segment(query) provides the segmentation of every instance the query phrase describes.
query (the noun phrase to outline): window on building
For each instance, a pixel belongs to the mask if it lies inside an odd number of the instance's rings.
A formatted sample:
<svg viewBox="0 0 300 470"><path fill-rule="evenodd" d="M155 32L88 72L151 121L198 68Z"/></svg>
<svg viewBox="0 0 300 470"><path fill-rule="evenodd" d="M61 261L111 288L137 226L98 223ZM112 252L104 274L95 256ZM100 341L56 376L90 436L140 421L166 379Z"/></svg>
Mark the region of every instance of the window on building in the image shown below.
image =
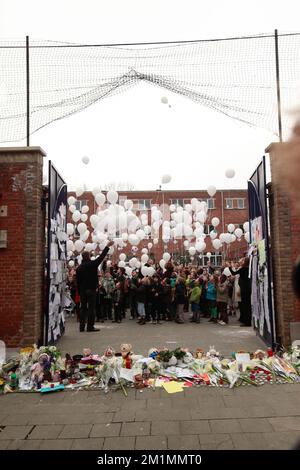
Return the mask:
<svg viewBox="0 0 300 470"><path fill-rule="evenodd" d="M77 200L75 203L76 210L77 210L81 211L82 207L86 205L88 205L88 200Z"/></svg>
<svg viewBox="0 0 300 470"><path fill-rule="evenodd" d="M133 200L134 206L132 207L136 210L141 211L146 211L151 209L151 199L139 199L137 200Z"/></svg>
<svg viewBox="0 0 300 470"><path fill-rule="evenodd" d="M184 200L182 199L171 199L171 204L174 204L176 206L184 207Z"/></svg>
<svg viewBox="0 0 300 470"><path fill-rule="evenodd" d="M214 229L214 226L209 224L204 224L204 233L207 235L209 235L211 231L215 230Z"/></svg>
<svg viewBox="0 0 300 470"><path fill-rule="evenodd" d="M245 198L226 198L225 201L225 208L228 209L245 209Z"/></svg>
<svg viewBox="0 0 300 470"><path fill-rule="evenodd" d="M207 203L208 209L215 209L215 198L209 198L208 200L207 198Z"/></svg>
<svg viewBox="0 0 300 470"><path fill-rule="evenodd" d="M215 267L221 267L223 263L222 260L222 254L218 252L213 252L212 251L210 259L205 255L201 257L203 258L199 258L199 265L203 267L207 266L207 262L210 261L212 266Z"/></svg>

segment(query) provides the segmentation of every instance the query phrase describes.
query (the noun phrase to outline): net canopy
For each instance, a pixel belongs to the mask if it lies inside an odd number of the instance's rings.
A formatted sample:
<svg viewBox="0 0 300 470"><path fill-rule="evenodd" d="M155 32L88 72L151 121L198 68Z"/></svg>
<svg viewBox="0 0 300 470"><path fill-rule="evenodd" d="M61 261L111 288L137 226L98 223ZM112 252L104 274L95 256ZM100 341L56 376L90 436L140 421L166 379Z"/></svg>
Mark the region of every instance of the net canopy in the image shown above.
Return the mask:
<svg viewBox="0 0 300 470"><path fill-rule="evenodd" d="M59 42L30 40L29 55L30 87L30 134L52 122L74 114L107 97L127 90L143 81L184 96L202 105L250 125L267 129L278 135L275 42L275 34L265 34L257 36L196 41L155 45L153 44L130 46L72 44ZM22 140L26 135L26 44L24 40L1 40L0 45L0 142L12 142ZM300 32L278 35L281 101L283 111L296 107L300 80ZM287 112L283 117L283 130L289 129L291 117Z"/></svg>

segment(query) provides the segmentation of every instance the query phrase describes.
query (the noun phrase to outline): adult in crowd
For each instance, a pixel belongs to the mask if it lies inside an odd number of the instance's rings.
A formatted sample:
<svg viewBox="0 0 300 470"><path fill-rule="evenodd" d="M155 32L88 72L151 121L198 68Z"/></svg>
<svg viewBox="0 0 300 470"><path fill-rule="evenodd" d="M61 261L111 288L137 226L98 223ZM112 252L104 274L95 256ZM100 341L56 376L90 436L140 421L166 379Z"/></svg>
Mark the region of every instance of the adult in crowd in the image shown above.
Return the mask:
<svg viewBox="0 0 300 470"><path fill-rule="evenodd" d="M76 272L77 285L81 301L80 310L80 332L84 332L87 324L87 331L90 332L98 331L100 330L94 327L96 301L98 285L98 268L107 255L109 250L109 247L113 245L114 241L109 241L107 245L99 256L94 260L90 260L90 253L85 250L82 254L82 261Z"/></svg>

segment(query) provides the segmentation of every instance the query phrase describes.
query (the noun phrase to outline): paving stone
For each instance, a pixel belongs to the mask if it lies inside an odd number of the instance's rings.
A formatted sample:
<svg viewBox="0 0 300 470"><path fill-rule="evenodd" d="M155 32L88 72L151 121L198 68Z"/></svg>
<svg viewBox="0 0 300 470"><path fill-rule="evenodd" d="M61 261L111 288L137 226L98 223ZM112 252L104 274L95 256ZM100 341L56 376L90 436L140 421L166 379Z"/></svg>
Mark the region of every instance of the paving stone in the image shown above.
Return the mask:
<svg viewBox="0 0 300 470"><path fill-rule="evenodd" d="M273 430L271 425L267 419L265 418L249 418L245 419L240 419L239 422L242 429L242 432L272 432Z"/></svg>
<svg viewBox="0 0 300 470"><path fill-rule="evenodd" d="M85 439L74 439L73 443L71 447L72 450L102 450L104 439L102 438L89 438Z"/></svg>
<svg viewBox="0 0 300 470"><path fill-rule="evenodd" d="M235 449L242 450L269 450L270 448L269 444L264 437L264 434L260 433L232 433L231 438Z"/></svg>
<svg viewBox="0 0 300 470"><path fill-rule="evenodd" d="M58 439L69 439L84 438L88 438L92 428L92 424L86 424L80 425L74 424L76 425L68 425L64 426L61 432L58 437L60 438Z"/></svg>
<svg viewBox="0 0 300 470"><path fill-rule="evenodd" d="M242 431L239 421L236 419L225 419L223 420L210 420L210 424L212 432L215 433L241 433Z"/></svg>
<svg viewBox="0 0 300 470"><path fill-rule="evenodd" d="M0 433L0 440L17 439L25 439L26 437L30 432L33 427L34 426L22 426L24 425L17 426L11 425L13 426L6 426Z"/></svg>
<svg viewBox="0 0 300 470"><path fill-rule="evenodd" d="M269 422L272 426L275 431L300 431L300 417L294 417L290 416L292 417L283 417L269 418L268 420Z"/></svg>
<svg viewBox="0 0 300 470"><path fill-rule="evenodd" d="M158 411L160 410L164 410L166 411L174 409L172 402L170 398L166 397L167 398L155 399L148 399L147 402L147 409Z"/></svg>
<svg viewBox="0 0 300 470"><path fill-rule="evenodd" d="M222 408L218 407L204 407L197 409L191 411L191 416L192 420L209 419L217 419L236 418L240 418L247 417L247 411L243 408L227 408L223 406Z"/></svg>
<svg viewBox="0 0 300 470"><path fill-rule="evenodd" d="M42 441L41 445L40 446L40 450L67 450L71 449L73 443L73 439L60 439L56 440L48 440Z"/></svg>
<svg viewBox="0 0 300 470"><path fill-rule="evenodd" d="M20 440L17 447L13 447L13 445L8 447L7 450L37 450L39 449L41 444L44 441L36 439L38 440Z"/></svg>
<svg viewBox="0 0 300 470"><path fill-rule="evenodd" d="M126 423L126 422L122 424L120 436L141 436L150 435L150 422L143 422L145 423L139 422L130 422Z"/></svg>
<svg viewBox="0 0 300 470"><path fill-rule="evenodd" d="M135 400L126 402L122 402L120 411L134 411L142 409L146 409L147 401L149 404L149 400L143 399L139 400Z"/></svg>
<svg viewBox="0 0 300 470"><path fill-rule="evenodd" d="M167 449L167 437L165 436L138 436L136 439L136 443L135 448L138 450L158 450Z"/></svg>
<svg viewBox="0 0 300 470"><path fill-rule="evenodd" d="M3 425L4 425L4 423L9 416L8 413L0 413L0 426ZM11 416L13 416L12 414Z"/></svg>
<svg viewBox="0 0 300 470"><path fill-rule="evenodd" d="M121 423L112 423L110 424L97 424L93 425L90 435L90 437L106 437L119 436L121 427Z"/></svg>
<svg viewBox="0 0 300 470"><path fill-rule="evenodd" d="M198 434L211 432L209 424L210 423L206 420L194 420L192 421L181 421L180 424L180 430L181 434L186 435Z"/></svg>
<svg viewBox="0 0 300 470"><path fill-rule="evenodd" d="M112 420L114 422L131 422L135 421L135 415L136 415L135 411L129 411L123 410L115 413Z"/></svg>
<svg viewBox="0 0 300 470"><path fill-rule="evenodd" d="M151 435L165 435L169 436L174 435L179 435L180 433L180 423L177 421L159 421L157 422L152 422L151 429Z"/></svg>
<svg viewBox="0 0 300 470"><path fill-rule="evenodd" d="M64 426L62 425L39 425L41 426L36 426L30 434L29 433L28 439L35 439L33 440L42 439L40 440L49 439L57 439L62 430Z"/></svg>
<svg viewBox="0 0 300 470"><path fill-rule="evenodd" d="M197 435L187 435L181 436L178 435L174 436L168 436L167 441L168 439L168 449L173 450L196 450L200 449L199 438Z"/></svg>
<svg viewBox="0 0 300 470"><path fill-rule="evenodd" d="M176 409L164 410L166 409L159 410L155 409L151 410L138 410L136 413L135 420L138 421L176 421L184 420L191 417L190 410L186 409Z"/></svg>
<svg viewBox="0 0 300 470"><path fill-rule="evenodd" d="M30 414L12 414L7 416L6 417L6 418L2 420L2 422L1 424L5 426L8 425L25 425L30 424L30 420L31 416Z"/></svg>
<svg viewBox="0 0 300 470"><path fill-rule="evenodd" d="M295 449L299 450L300 446L300 432L290 431L285 432L276 432L264 433L263 436L264 439L267 443L270 449L275 450L290 450Z"/></svg>
<svg viewBox="0 0 300 470"><path fill-rule="evenodd" d="M103 450L133 450L135 447L135 437L128 437L123 436L119 437L109 437L105 438L104 444L103 446Z"/></svg>
<svg viewBox="0 0 300 470"><path fill-rule="evenodd" d="M230 435L225 433L223 434L203 434L199 435L200 445L201 449L204 450L229 450L234 449L234 445Z"/></svg>

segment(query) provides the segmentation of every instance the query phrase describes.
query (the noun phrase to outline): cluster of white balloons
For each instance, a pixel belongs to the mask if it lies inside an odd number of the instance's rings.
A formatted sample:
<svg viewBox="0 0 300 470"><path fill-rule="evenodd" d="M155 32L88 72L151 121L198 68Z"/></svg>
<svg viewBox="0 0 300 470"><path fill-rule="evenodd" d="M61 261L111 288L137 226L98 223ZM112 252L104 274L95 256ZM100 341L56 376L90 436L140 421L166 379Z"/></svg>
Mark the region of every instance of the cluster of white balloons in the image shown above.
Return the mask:
<svg viewBox="0 0 300 470"><path fill-rule="evenodd" d="M85 250L92 252L98 249L102 250L106 246L108 239L114 239L114 245L110 249L111 256L117 250L122 250L129 245L134 255L138 252L140 243L151 236L152 241L147 244L147 248L142 248L140 260L133 256L127 264L125 253L121 253L119 259L119 267L124 267L126 272L141 268L149 277L155 273L154 268L146 265L149 260L149 252L159 241L160 233L165 246L172 240L176 244L178 239L184 238L184 246L191 257L205 252L207 245L205 241L206 237L210 237L213 248L218 251L224 246L228 245L244 237L246 241L250 242L249 225L247 221L242 228L235 228L235 224L229 224L227 233L218 234L217 229L220 223L219 217L214 217L210 220L213 230L208 234L204 232L209 216L207 202L192 198L190 202L182 207L174 204L160 208L155 205L151 206L150 217L146 213L142 213L138 216L134 211L132 200L126 199L123 204L119 204L119 193L113 190L108 191L106 195L102 193L100 187L95 187L92 191L95 200L96 212L89 215L89 208L86 204L79 210L76 206L76 199L73 195L68 198L69 211L72 215L72 223L67 223L67 234L70 238L67 242L68 259ZM166 251L159 263L163 270L171 257ZM165 184L171 181L171 175L165 174L162 178L162 183ZM209 186L207 191L212 198L216 192L215 186ZM76 189L76 195L85 189L81 187ZM87 224L88 219L93 230L91 234Z"/></svg>

